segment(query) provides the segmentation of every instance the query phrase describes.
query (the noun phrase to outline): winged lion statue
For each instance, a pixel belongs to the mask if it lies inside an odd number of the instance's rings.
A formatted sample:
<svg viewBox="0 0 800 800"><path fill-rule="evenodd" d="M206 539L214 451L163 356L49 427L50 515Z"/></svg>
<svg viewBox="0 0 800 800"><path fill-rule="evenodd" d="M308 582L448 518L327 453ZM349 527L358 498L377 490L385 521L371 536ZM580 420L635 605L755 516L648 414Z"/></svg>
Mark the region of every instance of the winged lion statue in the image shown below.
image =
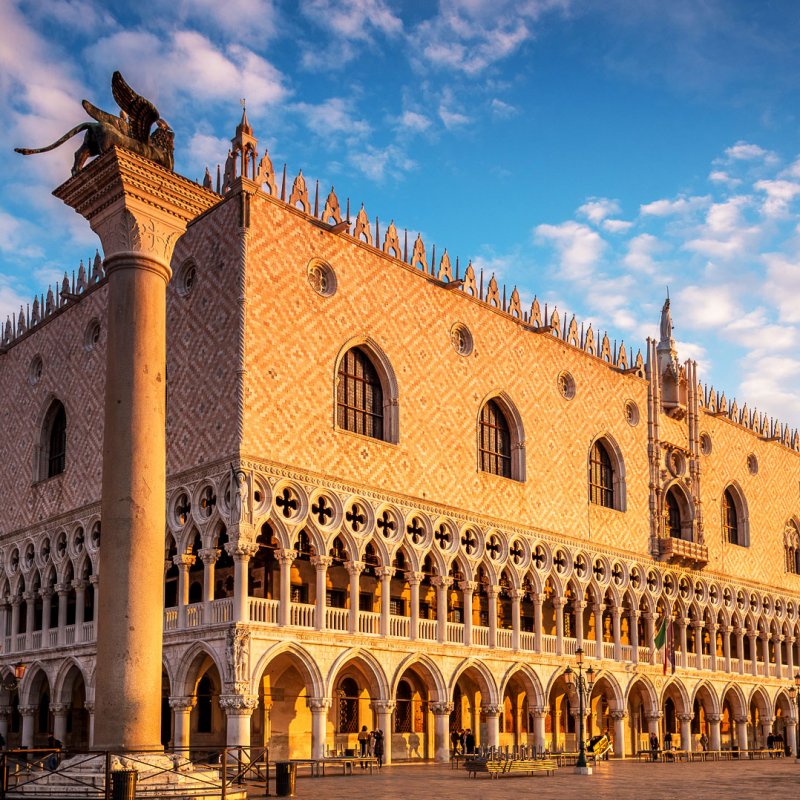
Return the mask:
<svg viewBox="0 0 800 800"><path fill-rule="evenodd" d="M16 152L26 155L48 152L58 147L76 134L85 131L84 141L75 153L72 175L78 174L90 157L102 155L115 146L132 151L159 164L172 171L174 164L174 133L166 121L161 118L157 109L151 102L136 93L128 84L118 70L112 75L112 93L121 110L119 117L106 112L84 99L81 105L96 122L83 122L73 128L56 141L48 146L36 149L26 148L15 148ZM155 123L155 130L151 131Z"/></svg>

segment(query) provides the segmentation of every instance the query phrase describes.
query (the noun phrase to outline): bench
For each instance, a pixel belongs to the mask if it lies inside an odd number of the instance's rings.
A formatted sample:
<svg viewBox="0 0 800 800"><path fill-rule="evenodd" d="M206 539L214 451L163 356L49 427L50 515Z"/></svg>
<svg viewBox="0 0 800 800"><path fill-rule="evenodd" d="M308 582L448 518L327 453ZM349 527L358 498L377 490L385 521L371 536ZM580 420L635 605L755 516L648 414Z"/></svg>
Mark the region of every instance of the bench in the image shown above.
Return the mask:
<svg viewBox="0 0 800 800"><path fill-rule="evenodd" d="M549 775L554 773L558 767L554 759L521 760L517 759L468 759L464 765L469 777L477 777L478 773L487 774L492 778L497 778L502 775L515 774L525 774L530 775L543 773Z"/></svg>

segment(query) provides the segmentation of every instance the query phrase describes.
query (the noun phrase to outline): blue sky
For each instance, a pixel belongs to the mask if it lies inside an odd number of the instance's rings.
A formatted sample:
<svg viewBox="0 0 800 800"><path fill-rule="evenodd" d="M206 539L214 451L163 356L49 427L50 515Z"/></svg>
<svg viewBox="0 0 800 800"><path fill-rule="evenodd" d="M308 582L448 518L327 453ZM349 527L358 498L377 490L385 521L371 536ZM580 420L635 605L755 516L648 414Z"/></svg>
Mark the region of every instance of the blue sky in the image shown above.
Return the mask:
<svg viewBox="0 0 800 800"><path fill-rule="evenodd" d="M800 426L800 239L797 213L800 206L800 11L796 2L760 0L444 0L437 2L386 0L140 0L136 3L85 0L0 0L0 313L4 318L93 253L97 241L84 221L49 195L67 177L77 139L51 155L26 158L13 153L13 146L42 146L85 118L80 98L114 111L109 76L118 67L136 90L152 99L176 132L176 171L195 179L223 160L246 97L249 120L279 170L287 161L290 179L299 169L370 214L422 233L424 240L517 286L527 307L535 296L637 350L657 329L659 311L669 284L680 357L697 359L701 378L743 403Z"/></svg>

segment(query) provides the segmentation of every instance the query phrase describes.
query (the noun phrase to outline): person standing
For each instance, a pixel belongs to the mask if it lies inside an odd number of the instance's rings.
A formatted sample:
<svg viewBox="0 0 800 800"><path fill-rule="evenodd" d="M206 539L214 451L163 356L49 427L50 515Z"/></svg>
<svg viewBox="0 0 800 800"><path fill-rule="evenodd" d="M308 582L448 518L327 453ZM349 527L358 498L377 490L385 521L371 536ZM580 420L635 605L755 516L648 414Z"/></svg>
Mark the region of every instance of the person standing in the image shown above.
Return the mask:
<svg viewBox="0 0 800 800"><path fill-rule="evenodd" d="M458 730L454 729L451 733L452 756L458 755L461 750L461 734Z"/></svg>
<svg viewBox="0 0 800 800"><path fill-rule="evenodd" d="M708 747L709 738L705 732L703 732L700 738L699 742L702 750L706 751Z"/></svg>
<svg viewBox="0 0 800 800"><path fill-rule="evenodd" d="M653 762L657 761L658 759L659 741L657 736L655 733L651 733L650 738L650 742L651 758Z"/></svg>
<svg viewBox="0 0 800 800"><path fill-rule="evenodd" d="M360 757L365 760L368 756L368 751L370 739L370 734L366 725L364 725L358 735L358 740L360 748ZM366 762L362 760L360 765L362 769L366 769Z"/></svg>
<svg viewBox="0 0 800 800"><path fill-rule="evenodd" d="M377 760L378 769L382 769L384 750L384 736L382 730L378 729L374 733L373 755Z"/></svg>
<svg viewBox="0 0 800 800"><path fill-rule="evenodd" d="M466 753L470 755L474 754L475 748L475 736L469 727L465 732L465 741Z"/></svg>

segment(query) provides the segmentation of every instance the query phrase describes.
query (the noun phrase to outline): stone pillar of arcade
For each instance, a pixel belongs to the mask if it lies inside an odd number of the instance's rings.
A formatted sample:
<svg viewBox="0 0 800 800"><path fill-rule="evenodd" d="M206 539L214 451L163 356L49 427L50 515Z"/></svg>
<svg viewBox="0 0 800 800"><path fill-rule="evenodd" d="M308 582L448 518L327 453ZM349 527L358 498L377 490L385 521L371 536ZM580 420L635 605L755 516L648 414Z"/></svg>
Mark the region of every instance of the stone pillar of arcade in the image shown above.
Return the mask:
<svg viewBox="0 0 800 800"><path fill-rule="evenodd" d="M99 572L108 588L98 612L94 745L97 749L161 749L162 595L166 479L165 406L166 352L166 292L173 249L188 223L219 200L214 194L136 154L115 148L95 160L53 193L85 218L102 242L108 285L107 348L101 509L103 533Z"/></svg>

